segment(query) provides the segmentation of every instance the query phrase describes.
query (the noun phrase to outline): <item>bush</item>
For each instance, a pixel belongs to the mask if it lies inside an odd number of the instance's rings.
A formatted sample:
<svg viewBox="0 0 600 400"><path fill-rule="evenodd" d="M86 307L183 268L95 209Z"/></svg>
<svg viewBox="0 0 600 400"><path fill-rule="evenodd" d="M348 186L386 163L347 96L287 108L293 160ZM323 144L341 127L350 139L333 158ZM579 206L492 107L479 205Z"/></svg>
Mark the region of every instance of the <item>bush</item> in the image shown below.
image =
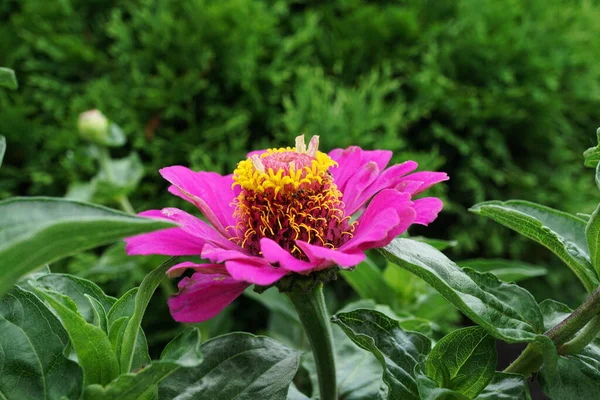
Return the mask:
<svg viewBox="0 0 600 400"><path fill-rule="evenodd" d="M124 128L130 142L118 157L134 149L142 156L148 174L132 201L139 210L172 203L156 170L165 165L182 164L229 173L247 150L275 142L287 146L297 133L320 134L324 148L356 145L394 150L396 162L411 156L427 167L445 169L452 178L446 189L453 200L446 209L450 211L428 234L458 239L462 252L474 252L485 241L488 256L508 251L507 232L467 213L468 206L484 200L520 197L570 211L591 208L589 187L593 184L578 166L582 149L590 145L600 103L600 65L594 55L600 54L600 6L591 2L558 0L406 1L376 3L360 0L331 2L230 0L215 2L204 0L138 0L129 2L76 0L57 2L23 1L0 4L0 61L17 71L21 87L18 91L0 93L1 134L7 136L10 148L0 185L0 197L21 194L64 195L70 182L87 180L95 174L93 162L74 132L78 113L96 107ZM510 239L512 256L522 253L526 242Z"/></svg>

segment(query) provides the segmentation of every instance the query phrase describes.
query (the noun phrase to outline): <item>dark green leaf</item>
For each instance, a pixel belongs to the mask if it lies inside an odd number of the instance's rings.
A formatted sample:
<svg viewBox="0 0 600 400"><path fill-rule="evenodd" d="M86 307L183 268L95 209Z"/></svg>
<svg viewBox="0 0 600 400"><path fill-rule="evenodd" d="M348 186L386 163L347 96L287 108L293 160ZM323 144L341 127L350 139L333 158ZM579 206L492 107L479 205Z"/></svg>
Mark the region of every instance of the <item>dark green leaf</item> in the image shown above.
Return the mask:
<svg viewBox="0 0 600 400"><path fill-rule="evenodd" d="M457 330L447 335L439 341L428 356L426 367L426 374L435 380L440 387L447 388L462 393L468 398L473 399L483 390L492 378L496 369L497 357L495 347L495 340L482 327L470 327Z"/></svg>
<svg viewBox="0 0 600 400"><path fill-rule="evenodd" d="M45 305L33 294L16 287L0 300L0 398L8 400L39 399L58 400L62 398L77 399L81 391L83 376L81 369L76 363L67 359L63 353L69 341L67 334L59 321Z"/></svg>
<svg viewBox="0 0 600 400"><path fill-rule="evenodd" d="M472 270L464 271L440 252L426 244L406 239L397 238L388 245L382 251L391 261L422 278L441 294L448 301L495 337L510 342L523 342L532 341L537 333L541 333L541 317L539 309L530 293L516 285L502 282L490 274L480 274Z"/></svg>
<svg viewBox="0 0 600 400"><path fill-rule="evenodd" d="M394 295L394 291L389 287L383 276L382 271L369 259L366 260L360 264L352 271L348 270L341 271L340 274L344 279L359 295L362 299L373 299L376 303L388 305L394 308L396 307L396 299Z"/></svg>
<svg viewBox="0 0 600 400"><path fill-rule="evenodd" d="M109 243L121 238L171 226L166 222L138 217L99 206L61 199L45 198L15 198L0 202L0 257L2 268L2 276L0 280L0 295L7 291L19 277L36 268L80 251Z"/></svg>
<svg viewBox="0 0 600 400"><path fill-rule="evenodd" d="M299 352L285 346L270 338L243 333L232 333L207 341L201 346L200 351L204 359L203 363L194 368L180 369L162 381L159 387L159 398L163 400L187 398L191 399L248 400L286 400L289 387L299 365Z"/></svg>
<svg viewBox="0 0 600 400"><path fill-rule="evenodd" d="M135 305L133 314L127 323L123 337L119 359L119 364L121 368L121 372L125 373L130 371L133 364L135 351L137 344L142 321L144 314L152 296L162 280L166 278L166 271L176 263L178 257L173 257L159 266L147 275L142 282L135 297Z"/></svg>
<svg viewBox="0 0 600 400"><path fill-rule="evenodd" d="M597 131L598 145L589 148L583 153L584 157L584 165L587 167L596 168L600 160L600 127Z"/></svg>
<svg viewBox="0 0 600 400"><path fill-rule="evenodd" d="M582 219L573 215L533 203L517 200L513 200L505 202L493 201L480 203L471 208L472 212L488 217L505 226L541 244L553 252L567 264L581 281L588 291L592 291L599 283L597 276L590 262L590 257L588 252L585 232L586 222Z"/></svg>
<svg viewBox="0 0 600 400"><path fill-rule="evenodd" d="M5 87L14 90L18 89L18 82L14 70L4 67L0 67L0 87ZM0 159L1 162L1 156Z"/></svg>
<svg viewBox="0 0 600 400"><path fill-rule="evenodd" d="M471 259L469 260L463 260L458 262L459 266L464 267L468 267L482 273L491 273L501 280L508 282L516 282L535 277L543 276L547 274L547 269L516 260L492 259Z"/></svg>
<svg viewBox="0 0 600 400"><path fill-rule="evenodd" d="M98 384L106 385L119 375L119 367L117 359L107 335L101 328L86 322L84 318L77 312L77 307L74 302L67 297L58 293L37 289L38 293L49 303L58 315L70 338L70 342L74 349L79 363L83 370L85 385Z"/></svg>
<svg viewBox="0 0 600 400"><path fill-rule="evenodd" d="M387 388L381 379L383 371L380 363L371 353L360 348L350 340L338 326L332 326L334 340L336 363L336 374L338 386L338 397L347 400L357 400L368 399L387 398L387 396L382 396L387 392ZM312 352L308 352L303 358L302 365L308 372L310 377L313 389L313 397L317 397L319 387L316 366Z"/></svg>
<svg viewBox="0 0 600 400"><path fill-rule="evenodd" d="M430 245L440 251L443 251L449 248L455 247L457 245L457 241L451 240L436 239L428 238L420 236L411 236L410 238L414 240L429 244Z"/></svg>
<svg viewBox="0 0 600 400"><path fill-rule="evenodd" d="M149 365L134 373L123 374L106 386L96 385L86 387L85 400L116 400L137 399L149 392L155 392L157 388L149 390L157 385L164 379L180 368L192 368L198 366L202 360L200 352L200 335L196 329L188 329L179 335L169 343L163 352L159 361L154 361Z"/></svg>
<svg viewBox="0 0 600 400"><path fill-rule="evenodd" d="M585 229L585 234L588 248L592 264L597 274L600 275L600 203L592 214L589 220Z"/></svg>
<svg viewBox="0 0 600 400"><path fill-rule="evenodd" d="M522 375L496 372L490 382L483 391L477 396L477 400L530 400L529 390L526 380Z"/></svg>
<svg viewBox="0 0 600 400"><path fill-rule="evenodd" d="M414 399L419 399L417 383L413 374L416 366L424 366L426 357L431 347L431 341L423 335L413 332L406 332L401 329L398 322L377 311L363 309L345 313L338 313L331 320L340 327L352 341L360 347L371 352L384 368L383 379L389 389L389 398Z"/></svg>

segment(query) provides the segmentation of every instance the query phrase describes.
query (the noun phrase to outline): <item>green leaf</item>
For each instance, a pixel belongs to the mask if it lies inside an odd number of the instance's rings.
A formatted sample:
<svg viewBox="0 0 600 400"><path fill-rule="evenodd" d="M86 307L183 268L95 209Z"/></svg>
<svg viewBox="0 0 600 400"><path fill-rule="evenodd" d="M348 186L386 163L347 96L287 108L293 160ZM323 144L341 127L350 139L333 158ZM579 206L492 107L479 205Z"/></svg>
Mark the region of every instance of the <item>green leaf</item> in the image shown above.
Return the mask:
<svg viewBox="0 0 600 400"><path fill-rule="evenodd" d="M18 89L18 82L14 70L4 67L0 67L0 87L5 87L14 90ZM1 156L0 159L1 162Z"/></svg>
<svg viewBox="0 0 600 400"><path fill-rule="evenodd" d="M123 337L127 322L132 316L135 310L136 298L139 288L133 288L127 292L120 298L117 301L109 311L107 315L109 328L109 335L117 356L121 354L123 342ZM144 333L140 326L138 332L138 336L135 342L135 348L131 370L135 370L147 364L151 361L148 351L148 344Z"/></svg>
<svg viewBox="0 0 600 400"><path fill-rule="evenodd" d="M468 260L463 260L458 262L459 266L470 268L482 273L491 273L501 280L508 282L517 282L536 277L547 275L547 269L516 260L494 259L470 259Z"/></svg>
<svg viewBox="0 0 600 400"><path fill-rule="evenodd" d="M159 361L155 361L138 371L121 375L104 388L100 385L87 386L84 400L103 400L136 399L148 392L150 388L155 387L164 379L180 368L192 368L198 366L202 360L200 349L200 336L197 329L188 329L180 334L167 345L163 352ZM150 391L155 392L156 388Z"/></svg>
<svg viewBox="0 0 600 400"><path fill-rule="evenodd" d="M4 156L6 149L6 140L4 136L0 135L0 168L2 165Z"/></svg>
<svg viewBox="0 0 600 400"><path fill-rule="evenodd" d="M179 369L159 384L159 399L164 400L186 398L194 399L245 400L273 400L286 399L289 388L298 368L300 353L270 338L243 333L233 333L209 340L200 347L200 351L204 358L203 363L194 368Z"/></svg>
<svg viewBox="0 0 600 400"><path fill-rule="evenodd" d="M290 386L287 397L287 400L309 400L309 397L308 397L298 390L294 383L293 382Z"/></svg>
<svg viewBox="0 0 600 400"><path fill-rule="evenodd" d="M419 399L417 384L413 373L416 366L424 366L426 357L431 347L431 341L423 335L415 332L406 332L401 329L398 322L379 312L371 310L357 310L346 313L338 313L331 320L338 325L355 344L373 354L384 368L383 379L389 389L389 398L414 399Z"/></svg>
<svg viewBox="0 0 600 400"><path fill-rule="evenodd" d="M352 342L345 334L340 327L334 325L332 327L336 361L336 375L338 386L338 397L347 400L354 400L386 398L387 387L381 380L383 370L378 360L369 352L362 349ZM308 371L313 390L313 397L318 397L318 378L315 361L312 352L308 352L302 359L302 366Z"/></svg>
<svg viewBox="0 0 600 400"><path fill-rule="evenodd" d="M542 331L540 310L532 295L524 289L514 284L502 282L490 274L480 274L472 270L463 270L443 254L426 244L406 239L396 238L381 251L390 261L422 278L452 304L493 336L507 342L528 342L534 340L536 334Z"/></svg>
<svg viewBox="0 0 600 400"><path fill-rule="evenodd" d="M106 311L105 309L99 301L87 294L84 295L89 302L92 307L93 315L94 315L92 323L97 326L101 328L104 332L108 334L109 330L108 329L108 321Z"/></svg>
<svg viewBox="0 0 600 400"><path fill-rule="evenodd" d="M166 271L177 262L178 257L173 257L162 264L147 275L142 282L135 297L135 306L133 314L127 323L123 337L123 341L119 358L119 364L121 368L121 372L125 373L130 371L133 363L135 350L138 339L138 334L144 314L152 296L162 280L165 279Z"/></svg>
<svg viewBox="0 0 600 400"><path fill-rule="evenodd" d="M80 365L83 369L85 385L98 384L106 385L119 375L119 367L117 359L107 335L101 328L86 322L84 318L78 313L76 304L68 297L59 293L37 289L35 290L50 304L60 319L68 334Z"/></svg>
<svg viewBox="0 0 600 400"><path fill-rule="evenodd" d="M589 220L585 229L585 234L587 242L588 249L590 256L592 264L597 274L600 276L600 203L592 214Z"/></svg>
<svg viewBox="0 0 600 400"><path fill-rule="evenodd" d="M389 286L385 280L382 272L370 259L366 259L353 270L344 270L339 273L344 279L359 295L362 299L372 299L379 304L385 304L395 308L397 301L394 295L394 291Z"/></svg>
<svg viewBox="0 0 600 400"><path fill-rule="evenodd" d="M597 133L598 145L589 148L583 153L584 159L584 166L589 167L596 168L600 160L600 128L598 128Z"/></svg>
<svg viewBox="0 0 600 400"><path fill-rule="evenodd" d="M123 146L126 142L126 137L122 129L115 123L111 123L109 127L108 134L107 136L103 137L103 144L110 147L118 147Z"/></svg>
<svg viewBox="0 0 600 400"><path fill-rule="evenodd" d="M526 380L522 375L496 372L490 382L483 391L477 396L477 400L530 400L529 390Z"/></svg>
<svg viewBox="0 0 600 400"><path fill-rule="evenodd" d="M439 387L437 382L426 375L422 373L421 369L418 365L415 369L415 373L419 394L419 400L468 400L470 398L461 393L447 388Z"/></svg>
<svg viewBox="0 0 600 400"><path fill-rule="evenodd" d="M33 294L16 287L0 300L0 398L4 400L39 399L58 400L62 398L76 399L81 392L83 376L81 369L76 363L66 358L63 353L69 341L67 334L60 322L48 308Z"/></svg>
<svg viewBox="0 0 600 400"><path fill-rule="evenodd" d="M127 196L133 192L137 187L144 175L144 167L137 153L132 153L128 156L121 159L108 159L102 166L101 172L93 179L94 183L92 185L94 192L90 195L93 201L104 203L118 198L122 196Z"/></svg>
<svg viewBox="0 0 600 400"><path fill-rule="evenodd" d="M44 275L31 282L36 287L45 290L53 291L68 296L77 306L79 312L87 322L92 323L95 317L93 306L86 296L89 296L98 301L106 313L118 299L106 295L101 288L91 281L68 274L58 274L54 273Z"/></svg>
<svg viewBox="0 0 600 400"><path fill-rule="evenodd" d="M429 355L426 366L426 374L435 380L440 387L447 388L462 393L468 398L473 399L483 390L492 378L496 368L497 358L494 339L482 327L471 327L457 330L447 335L438 342Z"/></svg>
<svg viewBox="0 0 600 400"><path fill-rule="evenodd" d="M411 236L410 239L414 240L429 244L430 245L440 251L443 251L449 248L456 247L458 243L454 240L448 240L428 238L420 236Z"/></svg>
<svg viewBox="0 0 600 400"><path fill-rule="evenodd" d="M0 259L2 274L0 281L0 296L7 291L19 277L34 269L83 250L110 243L121 238L173 226L167 222L138 217L104 207L61 199L47 198L14 198L0 202Z"/></svg>
<svg viewBox="0 0 600 400"><path fill-rule="evenodd" d="M570 267L589 292L599 285L598 278L590 262L585 232L586 224L585 220L570 214L533 203L517 200L512 200L505 202L493 201L480 203L472 207L470 211L486 216L503 225L541 244L553 252Z"/></svg>
<svg viewBox="0 0 600 400"><path fill-rule="evenodd" d="M538 375L540 386L546 395L555 400L588 399L600 398L600 337L596 339L577 354L566 356L557 356L555 350L553 355L547 350L544 364ZM545 324L548 329L554 326L566 318L572 311L569 307L556 301L546 300L540 304L544 317ZM548 356L554 356L554 360L547 360Z"/></svg>

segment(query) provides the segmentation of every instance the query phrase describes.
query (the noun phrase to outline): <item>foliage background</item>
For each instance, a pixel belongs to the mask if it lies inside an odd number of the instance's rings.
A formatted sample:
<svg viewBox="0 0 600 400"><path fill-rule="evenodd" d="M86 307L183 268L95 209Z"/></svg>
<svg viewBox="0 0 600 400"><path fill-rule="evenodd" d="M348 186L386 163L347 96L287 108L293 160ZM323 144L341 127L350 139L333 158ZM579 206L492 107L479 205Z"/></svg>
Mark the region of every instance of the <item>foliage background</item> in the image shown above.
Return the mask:
<svg viewBox="0 0 600 400"><path fill-rule="evenodd" d="M97 107L123 128L129 145L113 151L115 158L136 150L144 164L146 175L131 200L136 210L184 204L169 194L157 171L162 166L180 164L196 169L229 173L249 149L288 144L298 133L320 134L323 149L353 145L394 150L396 163L411 157L424 169L447 170L452 180L434 193L447 199L445 211L437 222L418 235L457 240L453 258L476 256L518 258L553 268L550 276L524 284L541 300L551 295L572 305L578 302L582 291L569 272L555 267L547 252L487 220L468 214L468 207L483 200L521 198L572 212L591 212L595 204L592 176L583 167L581 152L594 143L600 108L600 3L592 0L411 0L376 2L353 0L335 2L263 0L134 0L127 2L112 0L3 0L0 5L0 65L16 69L21 89L0 92L1 134L7 137L9 149L0 178L0 199L16 195L64 195L71 183L87 181L98 172L96 163L76 134L76 118L83 111ZM248 298L240 303L240 328L265 314ZM90 264L102 263L97 254L87 254L70 263L69 269L85 273ZM350 288L340 283L335 289L344 297L352 296ZM144 274L128 275L135 282Z"/></svg>

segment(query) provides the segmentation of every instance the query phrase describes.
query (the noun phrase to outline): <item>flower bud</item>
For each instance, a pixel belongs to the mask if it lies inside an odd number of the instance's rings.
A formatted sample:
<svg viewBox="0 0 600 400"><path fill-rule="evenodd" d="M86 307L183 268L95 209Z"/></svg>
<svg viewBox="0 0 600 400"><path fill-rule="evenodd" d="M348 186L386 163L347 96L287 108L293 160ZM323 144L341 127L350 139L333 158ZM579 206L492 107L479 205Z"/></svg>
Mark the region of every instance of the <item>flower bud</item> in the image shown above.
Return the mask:
<svg viewBox="0 0 600 400"><path fill-rule="evenodd" d="M105 144L109 136L109 120L98 110L94 109L80 114L78 122L78 129L81 137L89 141L99 144Z"/></svg>

